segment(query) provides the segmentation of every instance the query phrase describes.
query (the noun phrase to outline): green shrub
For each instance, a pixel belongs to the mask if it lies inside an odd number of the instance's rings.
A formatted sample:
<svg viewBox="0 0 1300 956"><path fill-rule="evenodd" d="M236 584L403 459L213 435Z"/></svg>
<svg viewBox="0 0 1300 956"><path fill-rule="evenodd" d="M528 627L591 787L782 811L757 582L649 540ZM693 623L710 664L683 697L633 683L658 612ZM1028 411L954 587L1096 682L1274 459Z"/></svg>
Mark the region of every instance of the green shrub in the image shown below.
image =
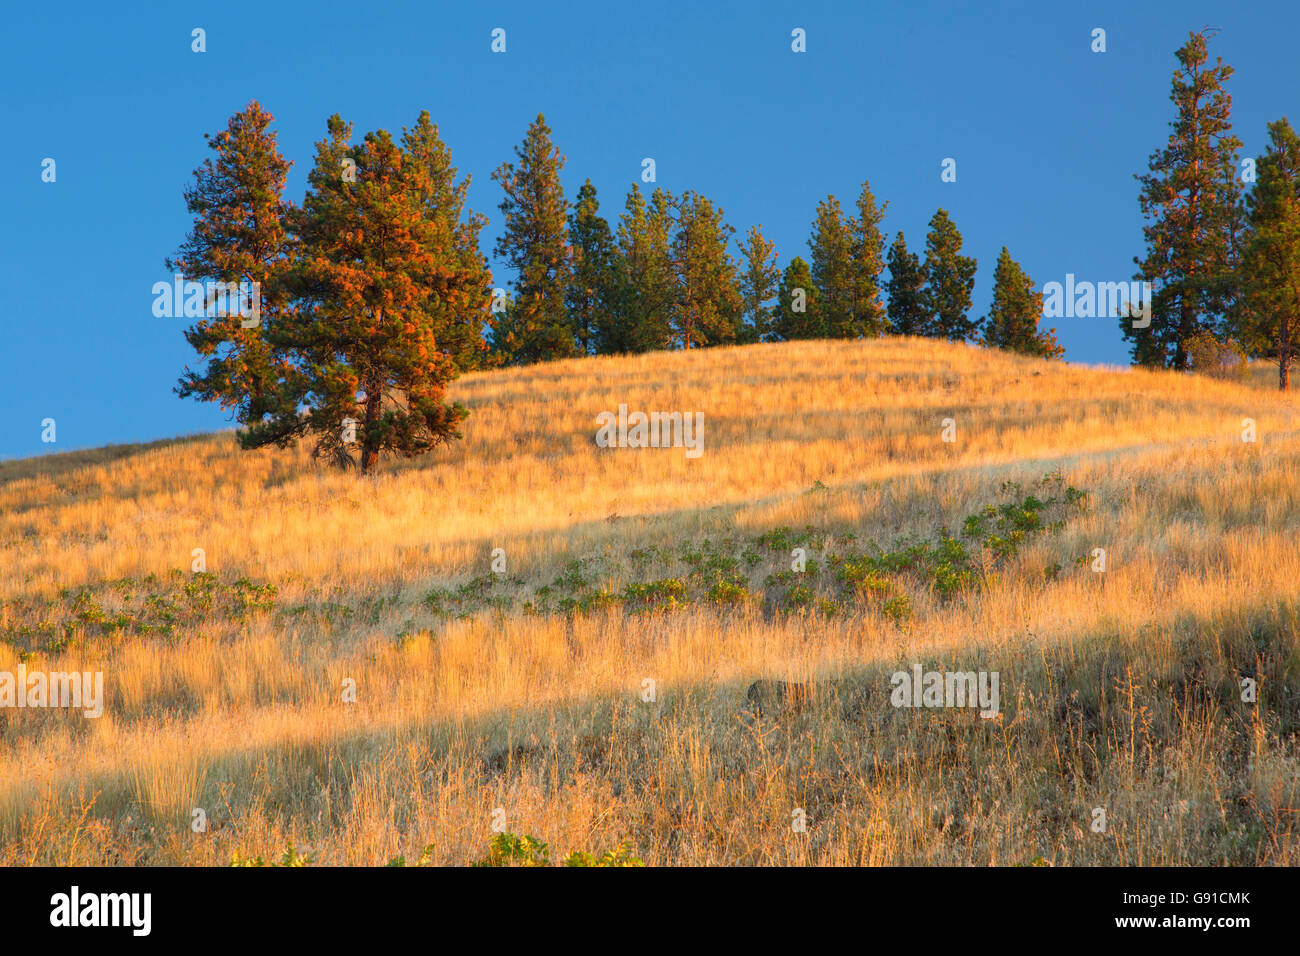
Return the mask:
<svg viewBox="0 0 1300 956"><path fill-rule="evenodd" d="M283 853L279 863L274 863L267 864L261 856L245 857L236 852L231 859L230 867L304 867L312 865L314 861L309 855L299 855L295 848L290 846Z"/></svg>
<svg viewBox="0 0 1300 956"><path fill-rule="evenodd" d="M624 598L635 608L646 610L658 610L675 608L684 602L688 592L686 584L679 579L669 578L647 583L629 583L624 589Z"/></svg>
<svg viewBox="0 0 1300 956"><path fill-rule="evenodd" d="M567 867L645 867L644 861L631 855L632 846L625 840L613 849L597 857L581 851L574 851L565 858L563 865Z"/></svg>
<svg viewBox="0 0 1300 956"><path fill-rule="evenodd" d="M521 836L511 833L499 833L489 843L487 856L471 865L478 867L539 867L551 865L551 856L548 844L531 836ZM631 855L632 846L624 840L613 849L597 856L581 851L573 851L564 858L563 865L567 867L640 867L645 865L643 861Z"/></svg>
<svg viewBox="0 0 1300 956"><path fill-rule="evenodd" d="M715 603L728 604L740 604L749 596L748 590L744 585L732 580L720 579L715 581L709 592L709 600Z"/></svg>

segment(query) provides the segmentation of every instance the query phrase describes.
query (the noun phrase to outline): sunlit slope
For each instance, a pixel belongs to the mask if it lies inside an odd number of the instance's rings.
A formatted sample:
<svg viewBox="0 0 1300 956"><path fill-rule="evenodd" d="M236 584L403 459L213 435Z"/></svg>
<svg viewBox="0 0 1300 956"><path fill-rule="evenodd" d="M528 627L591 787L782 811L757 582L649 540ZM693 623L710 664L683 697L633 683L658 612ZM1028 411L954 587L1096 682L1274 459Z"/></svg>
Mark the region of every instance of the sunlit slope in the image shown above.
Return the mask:
<svg viewBox="0 0 1300 956"><path fill-rule="evenodd" d="M0 666L103 670L106 714L95 721L64 711L0 711L0 862L227 863L235 853L277 856L289 843L328 863L379 863L435 843L434 862L463 863L482 856L494 809L505 808L510 830L548 839L558 851L607 849L626 837L648 863L1015 863L1041 856L1058 863L1300 862L1295 843L1300 682L1296 608L1300 600L1300 423L1292 399L1267 388L1177 374L1079 368L946 343L891 339L857 343L813 342L581 360L463 377L452 394L471 408L463 441L365 479L311 462L306 450L241 452L230 434L0 463ZM983 555L960 588L912 574L887 584L841 575L870 543L936 541L991 503L1061 495L1067 486L1087 493L1004 560ZM889 708L889 673L915 664L1002 672L1002 717ZM628 410L703 413L703 451L597 447L597 415ZM807 711L754 723L744 712L748 684L766 676L817 687ZM818 584L805 601L787 572L794 546L805 548ZM1260 708L1241 709L1235 688L1247 672L1263 687ZM808 809L812 836L790 838L791 808ZM1110 807L1110 835L1094 840L1088 813ZM188 825L195 806L214 821L201 838ZM193 549L202 549L208 575L192 575ZM707 584L720 568L742 583Z"/></svg>
<svg viewBox="0 0 1300 956"><path fill-rule="evenodd" d="M354 592L481 570L492 547L506 547L513 570L524 571L558 553L633 534L619 520L650 517L662 531L722 512L741 522L797 522L826 511L886 534L962 512L980 485L991 488L1004 478L1079 467L1114 477L1136 507L1156 509L1174 483L1191 497L1217 496L1236 475L1248 500L1218 502L1231 511L1291 509L1290 491L1249 480L1285 476L1297 422L1293 402L1270 391L1175 374L1084 369L946 343L891 339L859 343L796 343L566 362L465 376L452 394L471 409L463 440L413 463L391 464L372 482L313 465L305 452L240 452L230 434L103 453L103 465L90 453L0 464L0 510L7 569L0 592L9 596L191 565L192 548L204 548L210 570L266 577L295 574ZM690 460L682 449L603 449L595 446L596 416L624 404L629 410L703 412L703 455ZM1246 418L1254 420L1257 442L1241 441ZM801 494L814 486L829 491L814 504ZM955 442L941 440L947 417Z"/></svg>

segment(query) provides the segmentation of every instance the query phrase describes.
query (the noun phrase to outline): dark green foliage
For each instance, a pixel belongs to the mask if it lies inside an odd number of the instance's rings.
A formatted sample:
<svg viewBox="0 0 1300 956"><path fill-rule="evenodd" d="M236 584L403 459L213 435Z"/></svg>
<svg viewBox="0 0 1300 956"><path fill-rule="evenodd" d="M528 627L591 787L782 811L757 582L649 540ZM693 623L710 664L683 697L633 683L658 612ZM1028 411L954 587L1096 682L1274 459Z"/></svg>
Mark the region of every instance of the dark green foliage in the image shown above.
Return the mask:
<svg viewBox="0 0 1300 956"><path fill-rule="evenodd" d="M737 268L727 249L734 229L723 221L723 211L699 193L688 191L678 198L664 193L666 206L675 212L675 231L670 248L675 291L670 309L670 328L674 343L683 348L736 343L740 336L743 308Z"/></svg>
<svg viewBox="0 0 1300 956"><path fill-rule="evenodd" d="M903 233L900 230L889 250L888 257L889 278L886 284L888 299L887 315L892 332L899 335L916 336L926 336L930 334L929 317L924 295L925 283L925 273L918 255L908 251Z"/></svg>
<svg viewBox="0 0 1300 956"><path fill-rule="evenodd" d="M983 324L983 344L1037 357L1059 358L1065 350L1056 342L1055 329L1040 331L1037 325L1043 314L1042 293L1034 291L1032 281L1012 258L1004 245L1001 251L996 268L992 307Z"/></svg>
<svg viewBox="0 0 1300 956"><path fill-rule="evenodd" d="M1279 365L1279 388L1289 389L1291 366L1300 348L1300 140L1285 117L1269 125L1270 140L1266 153L1258 160L1257 181L1248 199L1249 221L1245 238L1242 273L1245 296L1232 324L1232 331L1250 354L1273 359Z"/></svg>
<svg viewBox="0 0 1300 956"><path fill-rule="evenodd" d="M743 344L766 340L771 333L773 310L771 303L779 294L780 272L777 266L774 244L764 238L760 227L754 226L749 231L746 240L740 243L741 256L740 291L742 306L742 324L739 339Z"/></svg>
<svg viewBox="0 0 1300 956"><path fill-rule="evenodd" d="M938 338L945 338L951 341L963 341L971 338L978 329L979 322L968 317L977 266L976 259L961 255L962 237L945 209L939 209L931 219L926 246L926 255L923 267L926 279L922 300L927 314L926 334Z"/></svg>
<svg viewBox="0 0 1300 956"><path fill-rule="evenodd" d="M516 271L511 307L493 321L491 346L503 363L523 364L575 356L578 350L573 320L564 304L570 285L571 266L567 222L568 205L558 176L566 161L551 141L551 131L540 113L528 130L523 143L515 149L516 163L506 162L492 174L506 194L499 207L503 215L503 228L494 252Z"/></svg>
<svg viewBox="0 0 1300 956"><path fill-rule="evenodd" d="M627 197L616 235L620 267L614 292L615 300L603 323L596 331L597 351L604 354L644 352L668 348L671 341L671 315L676 299L670 237L672 225L667 194L657 188L648 204L635 182Z"/></svg>
<svg viewBox="0 0 1300 956"><path fill-rule="evenodd" d="M881 226L888 203L878 205L868 183L864 181L857 203L857 215L851 222L852 256L851 282L853 325L863 335L880 335L887 329L887 313L882 298L881 274L885 265L884 237Z"/></svg>
<svg viewBox="0 0 1300 956"><path fill-rule="evenodd" d="M175 390L181 396L217 402L243 426L257 426L265 417L289 415L297 409L296 391L283 363L294 341L287 328L293 312L290 273L295 254L295 238L289 228L291 208L282 198L290 163L279 155L275 134L269 130L273 117L255 101L231 118L225 131L205 138L215 154L194 171L195 183L184 191L186 208L194 218L192 230L176 255L165 262L167 268L189 280L236 284L244 280L260 284L260 326L246 328L238 313L214 314L199 320L185 332L185 338L205 364L200 372L186 368Z"/></svg>
<svg viewBox="0 0 1300 956"><path fill-rule="evenodd" d="M842 338L857 338L861 333L854 314L854 272L852 227L842 212L839 202L834 196L829 196L819 204L809 243L811 254L810 271L821 300L819 337Z"/></svg>
<svg viewBox="0 0 1300 956"><path fill-rule="evenodd" d="M617 249L607 221L600 214L595 188L588 179L579 191L569 222L569 236L572 247L572 266L566 304L572 322L579 354L595 354L601 330L611 327L613 313L618 307L620 261Z"/></svg>
<svg viewBox="0 0 1300 956"><path fill-rule="evenodd" d="M778 302L772 323L772 338L781 341L816 338L824 335L820 294L813 280L808 264L801 257L795 257L784 271L779 289Z"/></svg>
<svg viewBox="0 0 1300 956"><path fill-rule="evenodd" d="M881 299L880 274L884 266L883 238L880 229L884 208L877 205L868 183L864 182L857 204L858 216L845 215L833 194L819 204L810 241L812 278L820 294L822 335L831 338L855 338L878 335L884 330L886 314Z"/></svg>

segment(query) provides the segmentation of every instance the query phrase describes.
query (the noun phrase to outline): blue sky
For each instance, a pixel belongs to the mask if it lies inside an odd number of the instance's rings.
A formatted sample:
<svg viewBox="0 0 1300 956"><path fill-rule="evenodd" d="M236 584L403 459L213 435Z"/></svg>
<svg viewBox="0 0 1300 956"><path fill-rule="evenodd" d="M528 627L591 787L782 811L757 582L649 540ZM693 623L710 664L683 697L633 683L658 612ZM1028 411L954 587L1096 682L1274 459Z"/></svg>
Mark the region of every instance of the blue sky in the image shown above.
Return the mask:
<svg viewBox="0 0 1300 956"><path fill-rule="evenodd" d="M151 289L189 227L181 193L208 152L202 140L254 97L275 115L281 151L294 162L287 197L300 202L313 149L329 115L339 111L359 132L408 125L427 107L462 173L471 173L470 206L490 217L483 248L489 254L499 226L499 188L489 179L539 111L545 113L568 163L562 175L569 197L590 176L612 223L646 156L656 159L659 186L700 191L719 203L739 235L756 222L776 244L782 263L803 254L817 202L831 192L851 206L864 178L889 206L884 226L920 250L930 215L947 207L979 264L974 315L987 310L994 262L1004 243L1040 286L1070 273L1093 281L1129 279L1142 244L1135 175L1167 137L1174 52L1192 28L1219 27L1210 49L1233 67L1234 126L1248 156L1263 151L1267 122L1285 114L1300 122L1300 60L1294 50L1300 10L1293 0L1240 4L1195 2L1124 3L722 3L447 4L216 3L12 6L0 42L5 97L0 109L10 146L0 152L0 251L8 300L0 349L0 458L167 437L231 427L217 407L175 397L171 386L193 354L181 335L186 320L154 318ZM1113 319L1061 319L1057 331L1073 362L1128 362ZM507 30L507 53L491 53L491 30ZM791 52L791 29L807 31L807 53ZM941 160L957 159L957 182L941 182ZM206 29L207 53L190 52L194 27ZM57 443L40 442L44 418L57 420ZM1089 49L1095 27L1106 29L1107 52ZM40 180L45 157L57 161L57 182ZM499 285L509 275L493 261Z"/></svg>

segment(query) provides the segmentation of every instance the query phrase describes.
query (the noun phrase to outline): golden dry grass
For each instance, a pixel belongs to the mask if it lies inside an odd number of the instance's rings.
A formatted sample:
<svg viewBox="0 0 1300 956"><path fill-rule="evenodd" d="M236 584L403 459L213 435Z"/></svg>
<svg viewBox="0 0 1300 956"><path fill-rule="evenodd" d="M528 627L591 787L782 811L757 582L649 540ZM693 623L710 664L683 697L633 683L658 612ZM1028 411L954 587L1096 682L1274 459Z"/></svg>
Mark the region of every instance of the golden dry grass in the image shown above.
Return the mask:
<svg viewBox="0 0 1300 956"><path fill-rule="evenodd" d="M511 832L536 834L559 851L608 849L626 837L648 864L1299 863L1300 581L1297 410L1260 372L1246 385L1170 373L1077 368L944 343L893 339L857 343L802 343L576 361L466 376L452 390L472 411L463 442L364 479L313 464L303 451L241 453L230 434L0 464L0 669L103 670L107 712L95 721L61 710L0 710L0 863L228 863L235 854L274 857L291 845L324 863L375 864L433 843L436 864L481 858L499 807ZM865 541L928 536L1051 472L1090 495L1059 532L1038 536L987 580L947 601L915 580L904 583L913 613L898 621L866 598L811 610L781 606L762 585L779 553L750 572L748 597L723 605L693 594L677 608L639 613L624 600L585 612L557 611L541 590L577 567L591 592L686 575L682 549L737 549L778 527L816 527L815 562ZM1000 672L1002 716L984 721L968 712L890 708L890 673L912 666ZM596 448L594 416L618 407L704 412L704 452ZM755 719L744 710L746 686L763 676L811 684L811 706ZM132 631L146 607L200 608L170 635ZM187 593L193 548L203 548L217 600ZM238 579L275 586L274 596L244 607ZM1243 675L1261 682L1258 706L1238 699ZM505 549L507 574L490 574L492 549ZM1104 575L1078 561L1105 547ZM204 834L188 826L196 806L211 820ZM1106 808L1106 833L1089 827L1095 807ZM942 419L952 417L958 441L941 441ZM791 830L797 808L811 820L806 834ZM1253 420L1258 441L1242 442L1243 419ZM657 700L641 700L644 680L656 681ZM355 682L357 703L342 702L344 681Z"/></svg>

